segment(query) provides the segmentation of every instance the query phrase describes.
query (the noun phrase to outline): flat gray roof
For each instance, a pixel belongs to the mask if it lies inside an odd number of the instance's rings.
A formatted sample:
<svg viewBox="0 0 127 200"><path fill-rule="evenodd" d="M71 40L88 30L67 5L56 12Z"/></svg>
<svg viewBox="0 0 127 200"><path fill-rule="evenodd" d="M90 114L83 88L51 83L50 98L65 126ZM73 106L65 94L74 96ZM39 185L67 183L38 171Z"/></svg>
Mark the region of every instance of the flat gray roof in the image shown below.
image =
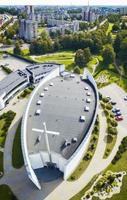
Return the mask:
<svg viewBox="0 0 127 200"><path fill-rule="evenodd" d="M42 132L42 134L40 143L36 144L36 141L40 133L34 132L33 133L32 128L43 129L43 122L46 122L47 128L50 131L55 131L60 132L59 136L48 135L51 151L61 154L65 159L69 159L75 151L83 139L86 135L93 119L96 104L96 100L95 93L93 88L89 82L81 81L80 77L77 74L75 78L66 78L64 81L62 77L57 77L46 83L37 91L31 103L28 114L27 125L27 145L29 154L35 153L39 151L47 151L44 136ZM79 140L75 143L71 143L71 145L63 149L63 145L66 140L70 142L75 137ZM86 122L80 122L79 119L82 114L86 117ZM87 97L86 93L89 92L83 89L87 86L91 95L90 97ZM84 112L84 108L86 105L90 108L89 112ZM35 113L37 109L40 109L41 111L40 115L36 116ZM91 104L85 102L87 98L91 98ZM41 105L36 105L36 102L39 100L43 101ZM44 92L45 96L41 98L39 95ZM48 91L44 91L45 87L48 87ZM51 82L55 85L49 86Z"/></svg>
<svg viewBox="0 0 127 200"><path fill-rule="evenodd" d="M27 81L28 80L27 75L22 71L18 70L10 74L4 79L1 81L0 82L0 95L2 95L5 91L7 95L9 92L10 92L16 87L22 83Z"/></svg>
<svg viewBox="0 0 127 200"><path fill-rule="evenodd" d="M27 67L26 69L33 73L35 77L41 74L50 72L51 70L56 68L58 65L54 64L50 64L49 62L49 64L45 63L43 64L36 64L28 66Z"/></svg>

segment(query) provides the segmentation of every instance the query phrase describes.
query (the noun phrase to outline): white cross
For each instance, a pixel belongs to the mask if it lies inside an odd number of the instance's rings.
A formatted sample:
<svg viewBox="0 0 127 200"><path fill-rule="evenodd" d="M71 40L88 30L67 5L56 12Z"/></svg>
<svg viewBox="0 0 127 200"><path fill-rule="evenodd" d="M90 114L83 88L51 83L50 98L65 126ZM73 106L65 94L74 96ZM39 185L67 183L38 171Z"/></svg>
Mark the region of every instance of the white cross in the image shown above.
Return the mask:
<svg viewBox="0 0 127 200"><path fill-rule="evenodd" d="M51 163L52 161L51 156L51 152L49 143L48 134L55 135L59 135L60 133L59 132L49 131L48 131L46 127L46 123L45 122L43 123L44 129L44 130L33 128L32 131L43 133L44 133L45 141L47 149L49 155L49 159Z"/></svg>

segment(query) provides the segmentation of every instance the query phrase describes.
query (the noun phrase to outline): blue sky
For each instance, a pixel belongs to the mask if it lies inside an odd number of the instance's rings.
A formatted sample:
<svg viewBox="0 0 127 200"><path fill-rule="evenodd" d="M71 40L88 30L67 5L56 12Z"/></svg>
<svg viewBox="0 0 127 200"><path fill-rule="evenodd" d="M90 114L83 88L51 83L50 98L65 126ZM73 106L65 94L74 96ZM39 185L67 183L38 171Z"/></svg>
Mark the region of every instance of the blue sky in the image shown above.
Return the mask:
<svg viewBox="0 0 127 200"><path fill-rule="evenodd" d="M42 1L38 0L0 0L0 5L86 5L88 4L88 0L40 0ZM118 5L122 6L126 5L127 7L127 0L109 0L111 1L105 0L90 0L90 5Z"/></svg>

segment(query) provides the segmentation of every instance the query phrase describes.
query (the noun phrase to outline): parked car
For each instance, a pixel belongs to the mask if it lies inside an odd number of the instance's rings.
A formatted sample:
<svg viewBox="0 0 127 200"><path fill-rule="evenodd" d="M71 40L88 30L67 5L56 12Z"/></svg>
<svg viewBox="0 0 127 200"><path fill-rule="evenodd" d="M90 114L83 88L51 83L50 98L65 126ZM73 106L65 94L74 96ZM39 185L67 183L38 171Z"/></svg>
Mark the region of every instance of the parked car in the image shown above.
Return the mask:
<svg viewBox="0 0 127 200"><path fill-rule="evenodd" d="M112 111L114 114L116 112L116 108L113 108Z"/></svg>
<svg viewBox="0 0 127 200"><path fill-rule="evenodd" d="M123 115L120 113L122 112L116 112L115 115L115 117Z"/></svg>
<svg viewBox="0 0 127 200"><path fill-rule="evenodd" d="M125 95L124 100L127 101L127 96L126 97Z"/></svg>
<svg viewBox="0 0 127 200"><path fill-rule="evenodd" d="M110 100L111 100L111 97L110 96L106 96L107 99Z"/></svg>
<svg viewBox="0 0 127 200"><path fill-rule="evenodd" d="M116 102L114 101L109 102L112 104L110 105L116 105Z"/></svg>
<svg viewBox="0 0 127 200"><path fill-rule="evenodd" d="M122 116L118 116L114 118L117 120L115 121L122 121L123 119L123 117Z"/></svg>
<svg viewBox="0 0 127 200"><path fill-rule="evenodd" d="M116 108L116 112L120 112L120 108Z"/></svg>

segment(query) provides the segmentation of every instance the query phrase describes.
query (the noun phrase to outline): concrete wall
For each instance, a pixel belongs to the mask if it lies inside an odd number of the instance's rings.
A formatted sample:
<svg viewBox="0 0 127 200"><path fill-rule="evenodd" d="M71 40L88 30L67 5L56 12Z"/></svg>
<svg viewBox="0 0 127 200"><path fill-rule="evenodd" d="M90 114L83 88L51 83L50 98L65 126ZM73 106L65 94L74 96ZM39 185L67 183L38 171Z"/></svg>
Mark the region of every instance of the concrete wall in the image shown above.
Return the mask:
<svg viewBox="0 0 127 200"><path fill-rule="evenodd" d="M6 101L13 97L18 91L22 91L23 89L27 87L28 83L29 82L25 82L25 83L18 87L18 85L11 93L10 92L7 96L5 92L0 98L0 110L2 110L5 106Z"/></svg>
<svg viewBox="0 0 127 200"><path fill-rule="evenodd" d="M93 86L95 89L96 100L97 104L96 105L94 117L91 125L86 137L84 139L78 148L69 160L64 169L64 178L65 180L68 179L71 174L72 174L79 164L79 163L83 157L85 152L86 151L90 140L91 134L93 130L97 115L98 110L98 106L99 100L97 88L96 84L91 74L87 71L85 71L85 77L86 77L88 81L90 81Z"/></svg>
<svg viewBox="0 0 127 200"><path fill-rule="evenodd" d="M31 103L39 88L42 87L43 84L53 78L57 76L59 76L59 67L58 67L46 76L35 89L32 94L30 99L25 110L25 112L23 116L22 124L21 129L21 142L23 154L25 166L28 174L28 176L31 180L37 187L39 189L41 189L41 186L36 175L35 174L33 169L31 165L31 163L29 157L29 153L27 147L27 131L26 129L27 125L27 121L30 105L31 107Z"/></svg>
<svg viewBox="0 0 127 200"><path fill-rule="evenodd" d="M5 106L5 101L3 99L6 94L7 93L3 93L3 94L0 98L0 110L2 110Z"/></svg>

